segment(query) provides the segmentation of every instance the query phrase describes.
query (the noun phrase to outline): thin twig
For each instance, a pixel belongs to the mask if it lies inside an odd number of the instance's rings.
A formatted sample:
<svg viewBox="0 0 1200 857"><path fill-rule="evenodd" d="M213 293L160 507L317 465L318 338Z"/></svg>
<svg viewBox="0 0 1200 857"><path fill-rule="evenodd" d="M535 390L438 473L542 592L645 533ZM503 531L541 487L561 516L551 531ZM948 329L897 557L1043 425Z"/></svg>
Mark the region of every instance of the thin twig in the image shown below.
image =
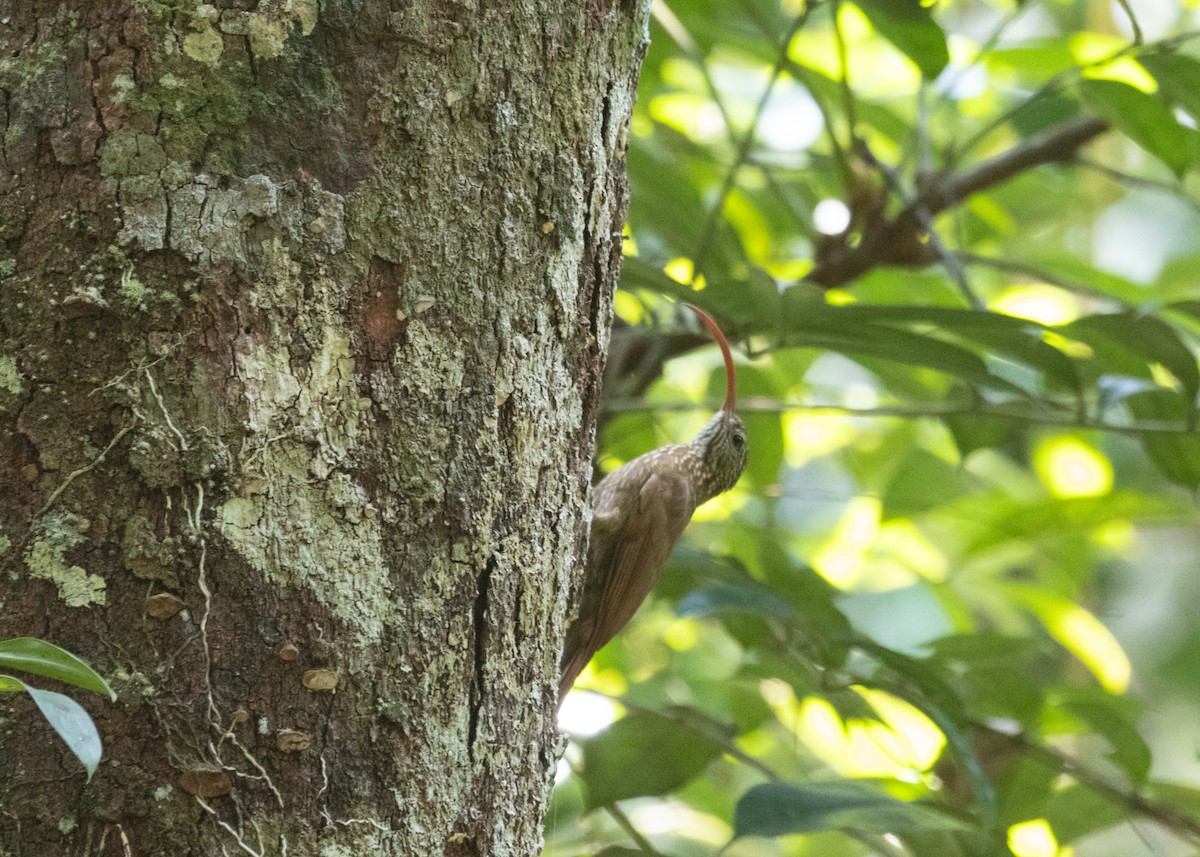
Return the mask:
<svg viewBox="0 0 1200 857"><path fill-rule="evenodd" d="M922 214L928 219L974 195L1039 165L1073 160L1080 147L1109 129L1108 123L1099 118L1087 118L1060 124L971 169L932 180L893 217L880 221L864 232L859 243L839 248L820 261L805 279L826 288L843 285L880 264L904 263L897 251L907 249L913 235L923 231Z"/></svg>
<svg viewBox="0 0 1200 857"><path fill-rule="evenodd" d="M796 17L779 45L776 59L767 84L755 108L750 125L740 142L734 159L727 171L716 200L707 213L694 254L693 276L699 276L702 270L704 258L712 244L718 223L723 215L725 203L734 186L737 175L749 156L755 141L755 132L768 103L776 83L788 65L788 48L793 38L806 21L812 7L808 5L802 14Z"/></svg>
<svg viewBox="0 0 1200 857"><path fill-rule="evenodd" d="M1035 757L1068 775L1093 792L1140 815L1157 822L1194 844L1200 843L1200 820L1184 814L1172 806L1145 796L1132 788L1113 782L1076 759L1057 749L1035 742L1023 733L1012 733L998 729L986 723L972 720L970 726L1007 742L1029 756Z"/></svg>
<svg viewBox="0 0 1200 857"><path fill-rule="evenodd" d="M615 802L604 805L604 810L614 819L641 851L654 857L663 857L662 853L653 847L637 829L625 813L624 813Z"/></svg>
<svg viewBox="0 0 1200 857"><path fill-rule="evenodd" d="M1129 0L1117 0L1118 4L1125 13L1129 21L1131 27L1132 33L1133 44L1140 47L1143 43L1143 34L1138 21L1129 3Z"/></svg>
<svg viewBox="0 0 1200 857"><path fill-rule="evenodd" d="M855 96L850 83L848 49L840 20L841 4L840 0L834 0L832 17L833 21L833 29L838 56L840 76L839 82L842 93L844 109L848 126L849 148L853 149L857 140L857 113Z"/></svg>
<svg viewBox="0 0 1200 857"><path fill-rule="evenodd" d="M720 113L726 128L733 135L733 121L713 78L707 62L697 43L683 24L665 2L657 0L653 3L651 13L683 53L690 58L700 71L710 97Z"/></svg>
<svg viewBox="0 0 1200 857"><path fill-rule="evenodd" d="M877 169L884 177L892 191L903 200L906 210L911 210L917 218L943 266L957 286L972 309L981 310L986 308L984 301L974 292L968 280L966 272L957 255L946 247L935 227L932 213L921 200L906 191L898 174L891 167L875 158L864 142L859 147L866 161Z"/></svg>
<svg viewBox="0 0 1200 857"><path fill-rule="evenodd" d="M1200 201L1191 196L1179 182L1175 184L1135 175L1118 170L1087 158L1078 157L1074 160L1078 165L1094 171L1122 184L1134 187L1146 189L1168 194L1182 201L1196 212L1200 212Z"/></svg>

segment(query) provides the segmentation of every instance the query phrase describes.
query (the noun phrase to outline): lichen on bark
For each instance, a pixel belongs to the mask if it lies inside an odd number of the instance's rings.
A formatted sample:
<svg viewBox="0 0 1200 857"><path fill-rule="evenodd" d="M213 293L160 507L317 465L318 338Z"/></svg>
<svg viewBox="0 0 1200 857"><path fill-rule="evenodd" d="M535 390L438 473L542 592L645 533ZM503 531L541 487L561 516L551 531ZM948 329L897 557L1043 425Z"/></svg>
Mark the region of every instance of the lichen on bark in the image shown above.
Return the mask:
<svg viewBox="0 0 1200 857"><path fill-rule="evenodd" d="M109 752L84 802L63 787L62 760L18 750L20 763L0 770L0 800L38 843L85 852L106 831L177 853L412 854L535 854L555 758L554 685L567 596L581 554L595 402L623 211L622 136L644 39L645 5L536 3L519 8L266 1L246 11L199 3L109 0L75 13L51 2L23 5L0 35L4 133L0 143L0 384L0 477L16 488L0 505L0 527L16 547L0 554L0 569L33 584L8 594L2 623L33 618L108 674L120 694L116 709L92 704ZM200 796L199 769L227 777L231 795ZM334 691L312 687L311 675L337 675ZM35 734L20 720L0 740Z"/></svg>

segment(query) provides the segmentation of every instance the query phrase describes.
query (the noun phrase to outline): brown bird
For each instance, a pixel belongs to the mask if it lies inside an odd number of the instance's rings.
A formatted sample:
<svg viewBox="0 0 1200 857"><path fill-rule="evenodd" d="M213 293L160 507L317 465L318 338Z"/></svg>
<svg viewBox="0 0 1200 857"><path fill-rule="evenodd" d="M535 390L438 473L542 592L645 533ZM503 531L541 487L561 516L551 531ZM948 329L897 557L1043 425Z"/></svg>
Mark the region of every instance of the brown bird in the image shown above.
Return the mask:
<svg viewBox="0 0 1200 857"><path fill-rule="evenodd" d="M660 571L698 506L735 485L747 463L746 433L742 421L735 412L736 388L733 362L728 343L716 322L705 312L688 303L708 329L723 353L728 391L723 406L690 443L668 445L643 454L605 477L594 489L590 543L578 618L567 628L559 690L560 703L592 656L627 624L651 590Z"/></svg>

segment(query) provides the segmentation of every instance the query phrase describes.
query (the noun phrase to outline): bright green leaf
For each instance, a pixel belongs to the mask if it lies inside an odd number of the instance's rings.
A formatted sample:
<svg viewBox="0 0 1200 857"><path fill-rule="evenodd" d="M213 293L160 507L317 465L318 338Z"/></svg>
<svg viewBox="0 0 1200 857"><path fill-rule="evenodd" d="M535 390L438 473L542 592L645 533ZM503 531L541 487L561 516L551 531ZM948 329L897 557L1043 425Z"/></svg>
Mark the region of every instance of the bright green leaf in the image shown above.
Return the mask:
<svg viewBox="0 0 1200 857"><path fill-rule="evenodd" d="M945 33L933 19L929 9L914 0L854 0L857 5L880 33L915 63L925 77L932 79L938 76L950 61Z"/></svg>
<svg viewBox="0 0 1200 857"><path fill-rule="evenodd" d="M1079 83L1079 91L1084 100L1104 118L1139 145L1161 160L1178 175L1182 175L1190 165L1191 155L1187 133L1161 100L1124 83L1108 80L1084 80Z"/></svg>
<svg viewBox="0 0 1200 857"><path fill-rule="evenodd" d="M23 637L0 641L0 668L14 669L59 680L72 685L106 695L112 700L116 700L116 695L107 682L79 657L46 641L30 637Z"/></svg>

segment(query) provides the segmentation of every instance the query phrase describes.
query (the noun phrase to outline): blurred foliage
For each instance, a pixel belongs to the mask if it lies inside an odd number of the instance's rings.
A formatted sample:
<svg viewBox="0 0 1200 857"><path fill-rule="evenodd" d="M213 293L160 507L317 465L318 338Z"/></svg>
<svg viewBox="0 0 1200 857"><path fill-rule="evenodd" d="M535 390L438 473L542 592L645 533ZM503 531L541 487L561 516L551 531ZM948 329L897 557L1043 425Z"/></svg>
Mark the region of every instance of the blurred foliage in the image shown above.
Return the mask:
<svg viewBox="0 0 1200 857"><path fill-rule="evenodd" d="M717 351L683 330L682 298L709 309L741 348L738 408L747 420L752 460L738 488L699 511L650 601L627 631L597 656L564 706L563 726L572 736L548 818L547 853L559 857L589 854L1024 857L1195 854L1200 846L1200 777L1195 726L1200 705L1200 584L1196 583L1200 302L1200 204L1195 197L1200 146L1200 18L1195 4L1008 0L658 0L628 147L632 200L599 466L606 470L653 447L690 438L720 401L723 383Z"/></svg>

